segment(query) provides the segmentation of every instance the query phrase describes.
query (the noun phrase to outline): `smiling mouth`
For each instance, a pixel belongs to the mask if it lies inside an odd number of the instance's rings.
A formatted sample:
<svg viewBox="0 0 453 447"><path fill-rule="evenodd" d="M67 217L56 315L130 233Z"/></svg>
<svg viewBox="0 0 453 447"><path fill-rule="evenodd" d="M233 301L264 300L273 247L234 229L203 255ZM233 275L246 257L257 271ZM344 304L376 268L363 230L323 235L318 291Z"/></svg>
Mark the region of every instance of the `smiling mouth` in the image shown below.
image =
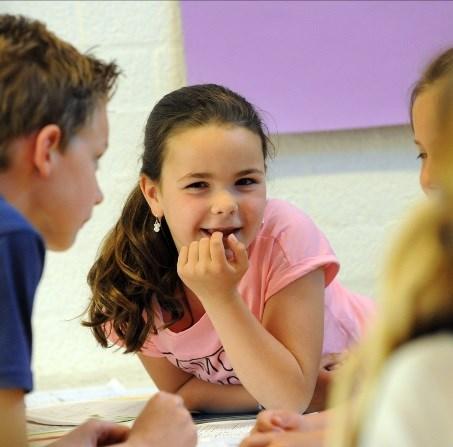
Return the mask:
<svg viewBox="0 0 453 447"><path fill-rule="evenodd" d="M209 237L215 232L221 232L223 235L223 239L225 239L231 234L235 234L235 235L241 230L240 226L235 228L231 227L232 228L215 228L209 229L201 228L202 233Z"/></svg>

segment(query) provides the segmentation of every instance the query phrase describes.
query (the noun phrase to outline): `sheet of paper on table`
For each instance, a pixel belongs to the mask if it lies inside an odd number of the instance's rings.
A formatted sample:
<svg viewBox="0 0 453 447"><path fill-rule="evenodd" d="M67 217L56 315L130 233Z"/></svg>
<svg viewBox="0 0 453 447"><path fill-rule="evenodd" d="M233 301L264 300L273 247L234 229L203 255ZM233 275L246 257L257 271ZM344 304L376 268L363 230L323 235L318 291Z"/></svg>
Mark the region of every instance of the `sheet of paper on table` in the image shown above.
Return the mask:
<svg viewBox="0 0 453 447"><path fill-rule="evenodd" d="M65 433L91 417L118 422L130 426L145 405L152 392L147 390L150 394L146 396L141 395L135 390L127 397L127 391L118 386L114 383L112 388L111 384L99 390L92 389L91 393L86 390L65 390L63 399L61 393L52 392L52 396L48 396L44 393L31 404L27 403L27 426L29 445L33 447L43 446L60 437ZM254 415L212 415L207 416L194 414L194 418L197 424L198 438L198 447L237 447L242 439L248 434L254 423ZM97 396L99 400L91 400L71 402L71 399L79 399L86 398L87 393L91 396ZM51 401L54 405L48 405ZM44 403L41 407L39 402Z"/></svg>
<svg viewBox="0 0 453 447"><path fill-rule="evenodd" d="M63 403L78 402L82 402L120 397L143 396L152 396L158 389L154 386L139 388L126 388L118 379L114 378L103 385L94 386L79 388L61 389L41 391L34 391L26 395L25 399L27 408L29 409L46 407Z"/></svg>
<svg viewBox="0 0 453 447"><path fill-rule="evenodd" d="M197 424L198 440L197 447L238 447L241 441L250 431L254 424L254 420L232 420L230 421L224 421L208 422ZM33 431L34 434L29 436L29 447L43 447L63 436L67 432L75 427L52 426L28 424L28 429ZM128 421L125 425L131 426L134 421Z"/></svg>
<svg viewBox="0 0 453 447"><path fill-rule="evenodd" d="M126 422L135 419L144 407L148 399L146 398L140 399L123 397L125 398L110 399L99 401L94 401L71 403L66 403L49 407L38 408L27 410L27 421L41 424L61 426L76 426L81 424L88 419L92 418L117 422Z"/></svg>
<svg viewBox="0 0 453 447"><path fill-rule="evenodd" d="M245 436L249 433L253 426L255 421L250 419L242 420L236 420L231 420L201 423L197 425L198 437L198 442L197 447L237 447Z"/></svg>

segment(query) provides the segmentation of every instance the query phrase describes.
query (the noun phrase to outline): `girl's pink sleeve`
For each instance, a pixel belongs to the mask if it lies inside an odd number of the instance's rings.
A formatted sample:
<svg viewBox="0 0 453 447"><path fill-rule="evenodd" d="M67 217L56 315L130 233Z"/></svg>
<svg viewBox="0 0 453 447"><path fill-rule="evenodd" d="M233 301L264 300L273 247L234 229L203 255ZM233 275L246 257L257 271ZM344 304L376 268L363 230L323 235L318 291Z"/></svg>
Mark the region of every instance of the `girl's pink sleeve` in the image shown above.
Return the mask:
<svg viewBox="0 0 453 447"><path fill-rule="evenodd" d="M327 239L310 218L297 208L291 206L286 209L285 223L273 239L268 239L269 243L272 241L271 253L267 274L267 281L266 300L295 280L321 267L324 271L326 288L332 282L339 270L339 263Z"/></svg>

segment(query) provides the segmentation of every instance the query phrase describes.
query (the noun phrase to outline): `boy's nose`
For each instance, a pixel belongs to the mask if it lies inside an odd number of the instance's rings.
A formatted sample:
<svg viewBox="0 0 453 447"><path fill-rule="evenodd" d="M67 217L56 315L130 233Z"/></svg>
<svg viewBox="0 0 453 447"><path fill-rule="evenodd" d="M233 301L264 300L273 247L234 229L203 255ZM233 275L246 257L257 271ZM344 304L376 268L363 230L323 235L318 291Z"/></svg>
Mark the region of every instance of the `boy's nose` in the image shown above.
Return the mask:
<svg viewBox="0 0 453 447"><path fill-rule="evenodd" d="M97 205L101 203L103 201L104 197L104 196L101 189L100 189L99 185L97 185L96 192L95 201L95 205Z"/></svg>

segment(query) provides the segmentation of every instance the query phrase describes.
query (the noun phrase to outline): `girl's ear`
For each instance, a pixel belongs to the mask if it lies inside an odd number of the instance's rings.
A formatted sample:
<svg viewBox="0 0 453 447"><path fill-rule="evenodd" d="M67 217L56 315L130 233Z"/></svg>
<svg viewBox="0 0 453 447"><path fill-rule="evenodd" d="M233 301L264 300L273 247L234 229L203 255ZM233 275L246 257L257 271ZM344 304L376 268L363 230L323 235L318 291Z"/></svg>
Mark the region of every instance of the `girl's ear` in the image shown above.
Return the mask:
<svg viewBox="0 0 453 447"><path fill-rule="evenodd" d="M33 164L41 176L47 177L51 174L55 161L55 156L58 155L59 148L62 136L61 130L56 124L49 124L40 129L35 140L33 154Z"/></svg>
<svg viewBox="0 0 453 447"><path fill-rule="evenodd" d="M141 175L139 183L141 191L151 210L154 216L160 219L163 217L163 210L161 204L160 191L158 183L149 179L146 175Z"/></svg>

